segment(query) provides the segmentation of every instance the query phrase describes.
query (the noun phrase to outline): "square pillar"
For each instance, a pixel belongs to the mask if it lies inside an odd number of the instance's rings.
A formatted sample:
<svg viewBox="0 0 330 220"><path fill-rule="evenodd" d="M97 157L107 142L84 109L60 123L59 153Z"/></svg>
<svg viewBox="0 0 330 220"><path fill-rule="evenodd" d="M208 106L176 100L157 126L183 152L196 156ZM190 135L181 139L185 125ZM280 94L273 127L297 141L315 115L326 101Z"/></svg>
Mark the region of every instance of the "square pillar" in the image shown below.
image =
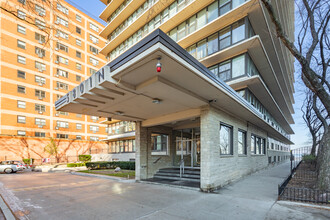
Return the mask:
<svg viewBox="0 0 330 220"><path fill-rule="evenodd" d="M136 150L135 157L136 165L135 170L136 174L135 180L140 180L147 179L148 175L147 173L148 163L148 134L147 129L146 127L142 127L141 122L136 122L136 132L135 130L136 136L135 142L136 144Z"/></svg>

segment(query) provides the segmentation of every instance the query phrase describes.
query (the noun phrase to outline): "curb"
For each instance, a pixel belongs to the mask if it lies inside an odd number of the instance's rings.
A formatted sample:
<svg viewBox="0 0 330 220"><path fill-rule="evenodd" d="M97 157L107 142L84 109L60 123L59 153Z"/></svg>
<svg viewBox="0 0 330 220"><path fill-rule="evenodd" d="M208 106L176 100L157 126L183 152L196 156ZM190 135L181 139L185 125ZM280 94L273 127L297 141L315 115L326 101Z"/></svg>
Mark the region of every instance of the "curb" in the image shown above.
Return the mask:
<svg viewBox="0 0 330 220"><path fill-rule="evenodd" d="M164 186L172 188L178 188L183 189L190 190L198 192L202 192L200 188L192 187L178 185L170 184L162 183L152 182L141 180L140 180L136 182L139 182L137 183L148 184L157 185Z"/></svg>
<svg viewBox="0 0 330 220"><path fill-rule="evenodd" d="M16 220L16 219L12 212L5 202L4 201L1 195L0 196L0 208L5 217L6 220Z"/></svg>
<svg viewBox="0 0 330 220"><path fill-rule="evenodd" d="M319 205L315 204L303 203L298 202L284 201L280 200L276 202L281 205L291 205L296 206L307 207L321 209L329 210L330 212L330 207L325 205Z"/></svg>
<svg viewBox="0 0 330 220"><path fill-rule="evenodd" d="M125 179L118 177L110 176L95 174L81 173L73 171L74 172L70 172L71 174L81 176L91 177L105 179L114 180L118 182L129 183L134 183L136 182L135 179Z"/></svg>

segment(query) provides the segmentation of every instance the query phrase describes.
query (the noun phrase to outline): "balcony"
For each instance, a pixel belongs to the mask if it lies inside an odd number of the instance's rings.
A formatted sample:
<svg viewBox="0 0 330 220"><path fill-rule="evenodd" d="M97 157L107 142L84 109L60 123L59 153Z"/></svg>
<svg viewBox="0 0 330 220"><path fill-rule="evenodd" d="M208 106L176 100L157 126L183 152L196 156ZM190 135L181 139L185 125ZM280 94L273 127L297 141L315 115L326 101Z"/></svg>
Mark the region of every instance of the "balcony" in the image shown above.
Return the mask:
<svg viewBox="0 0 330 220"><path fill-rule="evenodd" d="M101 0L103 3L107 5L105 9L101 12L100 16L99 16L102 20L107 21L108 18L125 0L112 0L108 5L107 2L109 0Z"/></svg>

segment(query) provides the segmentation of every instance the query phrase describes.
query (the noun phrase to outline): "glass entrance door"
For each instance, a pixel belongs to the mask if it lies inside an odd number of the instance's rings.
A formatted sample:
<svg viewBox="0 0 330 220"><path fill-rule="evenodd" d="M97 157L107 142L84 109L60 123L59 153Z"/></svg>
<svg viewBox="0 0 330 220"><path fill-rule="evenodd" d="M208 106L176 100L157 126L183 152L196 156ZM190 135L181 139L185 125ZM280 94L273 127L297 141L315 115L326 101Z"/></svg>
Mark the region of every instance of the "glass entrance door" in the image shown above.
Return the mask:
<svg viewBox="0 0 330 220"><path fill-rule="evenodd" d="M176 156L175 165L179 165L183 162L185 167L196 167L200 166L200 138L199 134L194 133L194 129L187 129L177 132L177 134L181 134L176 137Z"/></svg>

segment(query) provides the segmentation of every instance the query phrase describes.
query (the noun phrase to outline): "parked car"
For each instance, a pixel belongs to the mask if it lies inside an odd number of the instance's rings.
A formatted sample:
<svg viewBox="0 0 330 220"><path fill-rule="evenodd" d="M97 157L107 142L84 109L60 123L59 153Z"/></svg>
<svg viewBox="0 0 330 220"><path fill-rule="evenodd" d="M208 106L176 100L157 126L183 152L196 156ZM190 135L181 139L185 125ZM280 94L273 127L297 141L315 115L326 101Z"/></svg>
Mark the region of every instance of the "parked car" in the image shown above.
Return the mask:
<svg viewBox="0 0 330 220"><path fill-rule="evenodd" d="M26 169L26 167L24 163L20 161L10 160L8 161L2 161L1 165L2 164L7 165L15 165L17 169L17 171L24 171L22 170Z"/></svg>
<svg viewBox="0 0 330 220"><path fill-rule="evenodd" d="M12 164L0 164L0 172L3 172L8 174L11 173L16 173L17 171L17 166Z"/></svg>

